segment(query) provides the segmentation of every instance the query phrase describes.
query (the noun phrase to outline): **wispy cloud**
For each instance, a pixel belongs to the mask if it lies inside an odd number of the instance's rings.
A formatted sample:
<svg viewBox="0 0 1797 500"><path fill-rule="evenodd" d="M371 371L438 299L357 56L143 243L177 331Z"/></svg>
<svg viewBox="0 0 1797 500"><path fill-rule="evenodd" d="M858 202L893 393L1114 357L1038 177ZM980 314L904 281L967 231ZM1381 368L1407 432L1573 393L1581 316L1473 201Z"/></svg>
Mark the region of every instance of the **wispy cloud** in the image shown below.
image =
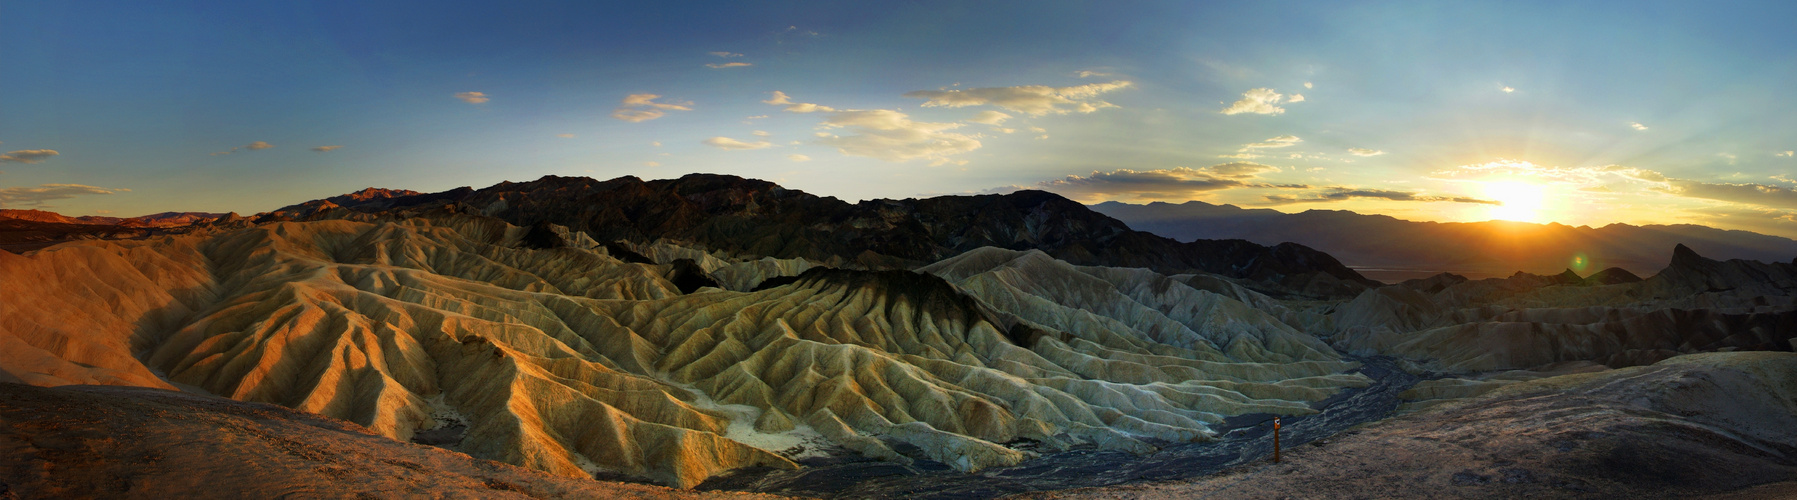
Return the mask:
<svg viewBox="0 0 1797 500"><path fill-rule="evenodd" d="M620 106L611 114L613 118L629 122L641 122L656 119L665 115L665 110L691 111L692 102L664 103L654 101L662 95L656 94L631 94L622 99Z"/></svg>
<svg viewBox="0 0 1797 500"><path fill-rule="evenodd" d="M1350 148L1346 150L1352 155L1365 157L1376 156L1386 154L1384 151L1364 148Z"/></svg>
<svg viewBox="0 0 1797 500"><path fill-rule="evenodd" d="M773 145L766 141L758 141L751 143L738 140L726 137L719 136L700 141L704 144L721 149L728 150L744 150L761 149L770 147Z"/></svg>
<svg viewBox="0 0 1797 500"><path fill-rule="evenodd" d="M1775 156L1788 157L1792 157L1797 156L1797 151L1783 151L1783 152L1775 154Z"/></svg>
<svg viewBox="0 0 1797 500"><path fill-rule="evenodd" d="M784 111L798 113L827 112L832 112L837 111L833 108L812 103L803 103L793 102L788 95L780 91L773 91L770 99L761 101L766 104L784 106Z"/></svg>
<svg viewBox="0 0 1797 500"><path fill-rule="evenodd" d="M1169 169L1145 170L1120 169L1108 172L1096 171L1087 176L1071 175L1064 178L1038 183L1036 188L1054 192L1082 202L1090 203L1110 200L1129 201L1184 201L1222 190L1248 188L1277 189L1308 189L1307 185L1268 183L1257 179L1262 174L1279 171L1278 167L1249 162L1234 162L1199 168L1178 167Z"/></svg>
<svg viewBox="0 0 1797 500"><path fill-rule="evenodd" d="M1100 95L1131 87L1133 83L1129 81L1120 80L1110 82L1064 87L1033 85L1007 87L975 88L960 90L924 90L905 93L904 97L927 99L924 107L948 107L953 108L986 105L996 106L1008 110L1033 116L1040 116L1048 114L1089 113L1116 105L1097 99Z"/></svg>
<svg viewBox="0 0 1797 500"><path fill-rule="evenodd" d="M1086 70L1083 70L1076 73L1077 76L1081 78L1102 77L1106 77L1115 76L1115 74L1111 73L1102 72Z"/></svg>
<svg viewBox="0 0 1797 500"><path fill-rule="evenodd" d="M1283 95L1270 88L1255 88L1243 93L1242 98L1220 111L1222 114L1229 115L1248 113L1252 114L1277 115L1286 112L1283 108L1276 106L1284 99Z"/></svg>
<svg viewBox="0 0 1797 500"><path fill-rule="evenodd" d="M1503 86L1499 89L1505 93L1512 93L1516 91L1516 89L1512 87L1508 86Z"/></svg>
<svg viewBox="0 0 1797 500"><path fill-rule="evenodd" d="M709 52L709 54L714 56L726 58L738 57L742 57L744 54L725 51L715 51L713 52Z"/></svg>
<svg viewBox="0 0 1797 500"><path fill-rule="evenodd" d="M1262 142L1245 144L1237 151L1241 153L1252 153L1262 149L1282 148L1292 146L1302 142L1302 138L1292 135L1277 136L1279 137L1270 138Z"/></svg>
<svg viewBox="0 0 1797 500"><path fill-rule="evenodd" d="M1264 197L1267 205L1280 205L1300 203L1331 202L1345 201L1360 198L1383 199L1393 201L1437 202L1468 203L1494 205L1502 205L1500 201L1468 197L1431 196L1413 192L1377 189L1332 186L1324 188L1324 191L1307 195L1296 196L1280 195L1269 195Z"/></svg>
<svg viewBox="0 0 1797 500"><path fill-rule="evenodd" d="M711 68L722 68L745 67L752 66L752 63L740 62L727 62L725 63L709 63L704 66Z"/></svg>
<svg viewBox="0 0 1797 500"><path fill-rule="evenodd" d="M211 153L214 156L233 154L242 150L257 150L268 149L274 147L272 144L262 141L256 141L243 146L234 147L229 150Z"/></svg>
<svg viewBox="0 0 1797 500"><path fill-rule="evenodd" d="M811 161L811 158L809 156L801 154L791 154L787 156L791 161L802 162Z"/></svg>
<svg viewBox="0 0 1797 500"><path fill-rule="evenodd" d="M461 92L454 94L454 97L468 103L477 104L488 102L491 98L482 92Z"/></svg>
<svg viewBox="0 0 1797 500"><path fill-rule="evenodd" d="M1710 183L1693 180L1677 179L1668 179L1669 186L1663 192L1682 196L1789 209L1797 208L1797 191L1779 186L1748 183L1737 184L1721 183Z"/></svg>
<svg viewBox="0 0 1797 500"><path fill-rule="evenodd" d="M968 120L970 122L996 126L1001 124L1006 120L1012 118L1012 116L998 111L990 110L986 110L978 113L972 118Z"/></svg>
<svg viewBox="0 0 1797 500"><path fill-rule="evenodd" d="M563 133L565 134L557 134L556 137L561 138L572 138L576 137L575 134Z"/></svg>
<svg viewBox="0 0 1797 500"><path fill-rule="evenodd" d="M85 195L105 195L131 191L123 188L106 188L77 184L43 184L36 188L18 187L0 189L0 207L24 206L29 207L43 207L46 202L72 198Z"/></svg>
<svg viewBox="0 0 1797 500"><path fill-rule="evenodd" d="M1635 130L1640 131L1645 131L1650 128L1638 122L1630 122L1629 126Z"/></svg>
<svg viewBox="0 0 1797 500"><path fill-rule="evenodd" d="M60 155L59 151L48 149L36 149L34 150L17 150L8 152L4 154L0 154L0 162L7 162L33 164L39 163L51 157Z"/></svg>
<svg viewBox="0 0 1797 500"><path fill-rule="evenodd" d="M834 112L820 125L825 128L844 129L849 133L842 135L819 133L815 143L835 147L843 155L860 156L898 162L920 159L929 161L931 165L940 165L948 163L965 164L965 160L953 159L953 155L965 153L979 148L983 145L974 137L949 131L963 125L959 123L937 123L912 121L908 115L894 110L876 109L872 110L851 110Z"/></svg>
<svg viewBox="0 0 1797 500"><path fill-rule="evenodd" d="M311 151L323 153L333 151L344 147L340 145L328 145L326 146L318 146L309 148Z"/></svg>
<svg viewBox="0 0 1797 500"><path fill-rule="evenodd" d="M1306 82L1302 85L1307 89L1312 89L1313 87L1313 83L1311 82Z"/></svg>
<svg viewBox="0 0 1797 500"><path fill-rule="evenodd" d="M1288 103L1293 103L1304 102L1306 99L1302 94L1292 93L1287 100Z"/></svg>

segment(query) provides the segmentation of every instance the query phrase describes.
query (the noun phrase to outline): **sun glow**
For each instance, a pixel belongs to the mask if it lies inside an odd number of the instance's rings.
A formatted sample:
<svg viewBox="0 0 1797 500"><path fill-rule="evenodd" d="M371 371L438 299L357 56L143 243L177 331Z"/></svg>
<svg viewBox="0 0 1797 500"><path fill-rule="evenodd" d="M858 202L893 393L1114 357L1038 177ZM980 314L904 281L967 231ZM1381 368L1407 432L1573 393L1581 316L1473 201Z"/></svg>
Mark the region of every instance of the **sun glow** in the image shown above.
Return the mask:
<svg viewBox="0 0 1797 500"><path fill-rule="evenodd" d="M1487 198L1501 202L1502 206L1493 206L1489 211L1488 216L1495 219L1525 222L1544 222L1543 204L1547 186L1515 181L1490 181L1483 184L1484 194Z"/></svg>

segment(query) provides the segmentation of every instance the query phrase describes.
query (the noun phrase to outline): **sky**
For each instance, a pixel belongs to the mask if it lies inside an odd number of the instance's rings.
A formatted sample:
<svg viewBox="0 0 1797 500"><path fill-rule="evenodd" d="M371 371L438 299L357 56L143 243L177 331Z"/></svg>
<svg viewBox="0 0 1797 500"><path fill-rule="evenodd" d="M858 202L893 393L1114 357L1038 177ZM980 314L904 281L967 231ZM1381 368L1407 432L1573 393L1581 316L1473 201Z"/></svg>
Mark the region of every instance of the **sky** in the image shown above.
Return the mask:
<svg viewBox="0 0 1797 500"><path fill-rule="evenodd" d="M1797 28L1797 2L629 2L0 2L0 208L51 210L71 215L132 216L165 211L258 212L371 187L434 191L559 175L656 179L701 172L741 175L848 201L1046 189L1082 202L1208 202L1285 211L1344 210L1434 221L1518 220L1576 225L1693 223L1797 238Z"/></svg>

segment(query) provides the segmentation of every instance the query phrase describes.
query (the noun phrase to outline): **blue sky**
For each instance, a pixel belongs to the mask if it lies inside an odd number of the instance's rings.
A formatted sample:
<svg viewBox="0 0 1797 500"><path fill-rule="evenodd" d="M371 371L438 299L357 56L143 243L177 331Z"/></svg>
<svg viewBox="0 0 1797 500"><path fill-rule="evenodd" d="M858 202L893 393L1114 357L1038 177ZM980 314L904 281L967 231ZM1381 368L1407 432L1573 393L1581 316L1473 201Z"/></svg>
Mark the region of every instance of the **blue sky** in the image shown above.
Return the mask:
<svg viewBox="0 0 1797 500"><path fill-rule="evenodd" d="M135 215L172 210L254 212L373 186L431 191L555 175L674 177L693 172L735 173L848 200L1045 188L1082 201L1207 201L1287 210L1344 209L1424 220L1512 219L1575 224L1692 222L1797 237L1797 99L1790 94L1797 77L1797 3L1624 2L1449 4L1443 2L1067 3L1027 2L691 3L107 2L0 2L7 26L0 35L0 205L81 214Z"/></svg>

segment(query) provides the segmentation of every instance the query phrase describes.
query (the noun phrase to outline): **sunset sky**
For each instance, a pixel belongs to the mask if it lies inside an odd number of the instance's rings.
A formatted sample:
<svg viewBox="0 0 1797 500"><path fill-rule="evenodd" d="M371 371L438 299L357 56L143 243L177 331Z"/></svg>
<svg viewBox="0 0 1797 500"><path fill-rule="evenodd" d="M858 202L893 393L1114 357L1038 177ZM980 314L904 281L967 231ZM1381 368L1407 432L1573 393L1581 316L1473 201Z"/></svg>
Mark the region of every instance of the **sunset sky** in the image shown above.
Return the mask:
<svg viewBox="0 0 1797 500"><path fill-rule="evenodd" d="M1366 2L881 2L868 4L675 2L0 2L0 207L128 216L165 211L257 212L372 186L432 191L557 175L668 178L698 171L742 175L847 200L1047 189L1084 202L1204 201L1283 210L1340 209L1418 220L1471 221L1497 218L1578 225L1697 223L1797 238L1797 2L1506 2L1481 6Z"/></svg>

